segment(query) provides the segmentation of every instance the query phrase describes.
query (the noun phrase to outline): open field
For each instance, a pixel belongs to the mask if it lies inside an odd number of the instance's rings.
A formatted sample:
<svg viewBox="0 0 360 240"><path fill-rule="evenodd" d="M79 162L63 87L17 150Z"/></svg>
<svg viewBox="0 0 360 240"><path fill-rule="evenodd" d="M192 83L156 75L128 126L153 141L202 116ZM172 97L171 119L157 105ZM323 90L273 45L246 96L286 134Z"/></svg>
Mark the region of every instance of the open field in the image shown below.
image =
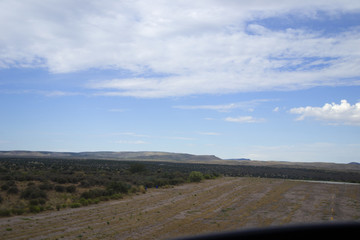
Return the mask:
<svg viewBox="0 0 360 240"><path fill-rule="evenodd" d="M186 184L169 188L149 189L147 193L127 196L123 199L111 201L85 207L40 213L36 215L28 215L0 218L0 239L163 239L186 235L263 226L327 221L354 220L360 220L360 185L319 183L265 178L229 178L225 177L198 183Z"/></svg>

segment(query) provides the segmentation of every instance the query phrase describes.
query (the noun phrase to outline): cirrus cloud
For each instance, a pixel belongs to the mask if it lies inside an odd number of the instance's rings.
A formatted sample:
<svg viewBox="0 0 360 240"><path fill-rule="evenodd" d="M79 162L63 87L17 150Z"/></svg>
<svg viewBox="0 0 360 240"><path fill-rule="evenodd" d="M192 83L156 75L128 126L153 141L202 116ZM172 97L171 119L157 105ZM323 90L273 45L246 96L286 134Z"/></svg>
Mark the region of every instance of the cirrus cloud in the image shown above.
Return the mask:
<svg viewBox="0 0 360 240"><path fill-rule="evenodd" d="M238 117L229 117L225 118L225 121L231 122L242 123L258 123L266 121L264 120L266 119L259 118L255 118L251 116L240 116Z"/></svg>
<svg viewBox="0 0 360 240"><path fill-rule="evenodd" d="M91 69L110 69L119 71L119 77L84 82L85 87L94 90L94 95L113 96L126 96L146 98L155 98L201 94L220 94L253 91L302 89L317 86L342 85L359 85L360 43L360 33L359 26L348 27L334 35L325 34L320 30L303 28L295 25L281 29L274 29L260 21L269 17L290 16L298 16L300 22L303 19L317 21L339 18L350 12L360 13L360 3L356 1L270 1L259 1L253 2L243 1L155 1L89 1L43 1L1 1L0 6L0 68L18 67L22 68L31 67L45 68L54 74L85 71Z"/></svg>

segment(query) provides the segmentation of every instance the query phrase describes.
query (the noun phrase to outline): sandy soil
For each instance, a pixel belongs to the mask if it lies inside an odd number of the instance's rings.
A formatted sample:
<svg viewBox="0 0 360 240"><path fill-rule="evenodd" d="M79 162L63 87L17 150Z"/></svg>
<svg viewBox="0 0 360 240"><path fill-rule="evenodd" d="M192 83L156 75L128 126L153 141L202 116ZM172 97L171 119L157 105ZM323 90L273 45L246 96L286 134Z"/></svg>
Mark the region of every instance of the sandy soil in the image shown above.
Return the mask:
<svg viewBox="0 0 360 240"><path fill-rule="evenodd" d="M129 196L121 200L107 202L86 207L49 212L33 215L19 216L7 218L0 218L0 239L165 239L187 235L193 235L203 233L263 226L338 220L360 220L360 185L354 185L306 182L276 179L244 178L221 178L214 180L208 180L201 183L187 184L165 189L151 189L145 194Z"/></svg>

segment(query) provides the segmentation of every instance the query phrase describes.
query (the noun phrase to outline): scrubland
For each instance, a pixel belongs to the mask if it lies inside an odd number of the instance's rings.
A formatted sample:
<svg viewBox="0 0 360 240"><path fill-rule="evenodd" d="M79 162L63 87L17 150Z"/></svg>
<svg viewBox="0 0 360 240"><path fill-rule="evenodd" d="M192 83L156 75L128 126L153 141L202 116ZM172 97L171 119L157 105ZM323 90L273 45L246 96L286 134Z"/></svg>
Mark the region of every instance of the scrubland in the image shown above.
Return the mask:
<svg viewBox="0 0 360 240"><path fill-rule="evenodd" d="M175 186L164 186L160 188L149 188L145 193L137 192L125 196L121 199L102 202L79 208L69 208L33 214L0 218L0 239L166 239L182 236L266 226L331 221L360 220L360 185L354 184L343 184L321 183L269 178L245 177L222 177L217 179L205 180L199 183L188 183Z"/></svg>

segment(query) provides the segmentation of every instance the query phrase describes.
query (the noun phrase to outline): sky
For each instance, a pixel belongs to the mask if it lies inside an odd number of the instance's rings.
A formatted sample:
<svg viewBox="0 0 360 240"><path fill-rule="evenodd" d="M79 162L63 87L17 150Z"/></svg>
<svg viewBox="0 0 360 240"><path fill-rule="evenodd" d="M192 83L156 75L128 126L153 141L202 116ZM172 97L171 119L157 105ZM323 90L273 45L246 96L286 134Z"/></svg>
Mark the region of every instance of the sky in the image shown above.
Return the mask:
<svg viewBox="0 0 360 240"><path fill-rule="evenodd" d="M0 8L0 150L67 151L159 151L213 155L223 158L249 158L253 160L313 162L360 162L360 1L333 0L271 1L198 0L194 1L146 1L16 0L1 0Z"/></svg>

